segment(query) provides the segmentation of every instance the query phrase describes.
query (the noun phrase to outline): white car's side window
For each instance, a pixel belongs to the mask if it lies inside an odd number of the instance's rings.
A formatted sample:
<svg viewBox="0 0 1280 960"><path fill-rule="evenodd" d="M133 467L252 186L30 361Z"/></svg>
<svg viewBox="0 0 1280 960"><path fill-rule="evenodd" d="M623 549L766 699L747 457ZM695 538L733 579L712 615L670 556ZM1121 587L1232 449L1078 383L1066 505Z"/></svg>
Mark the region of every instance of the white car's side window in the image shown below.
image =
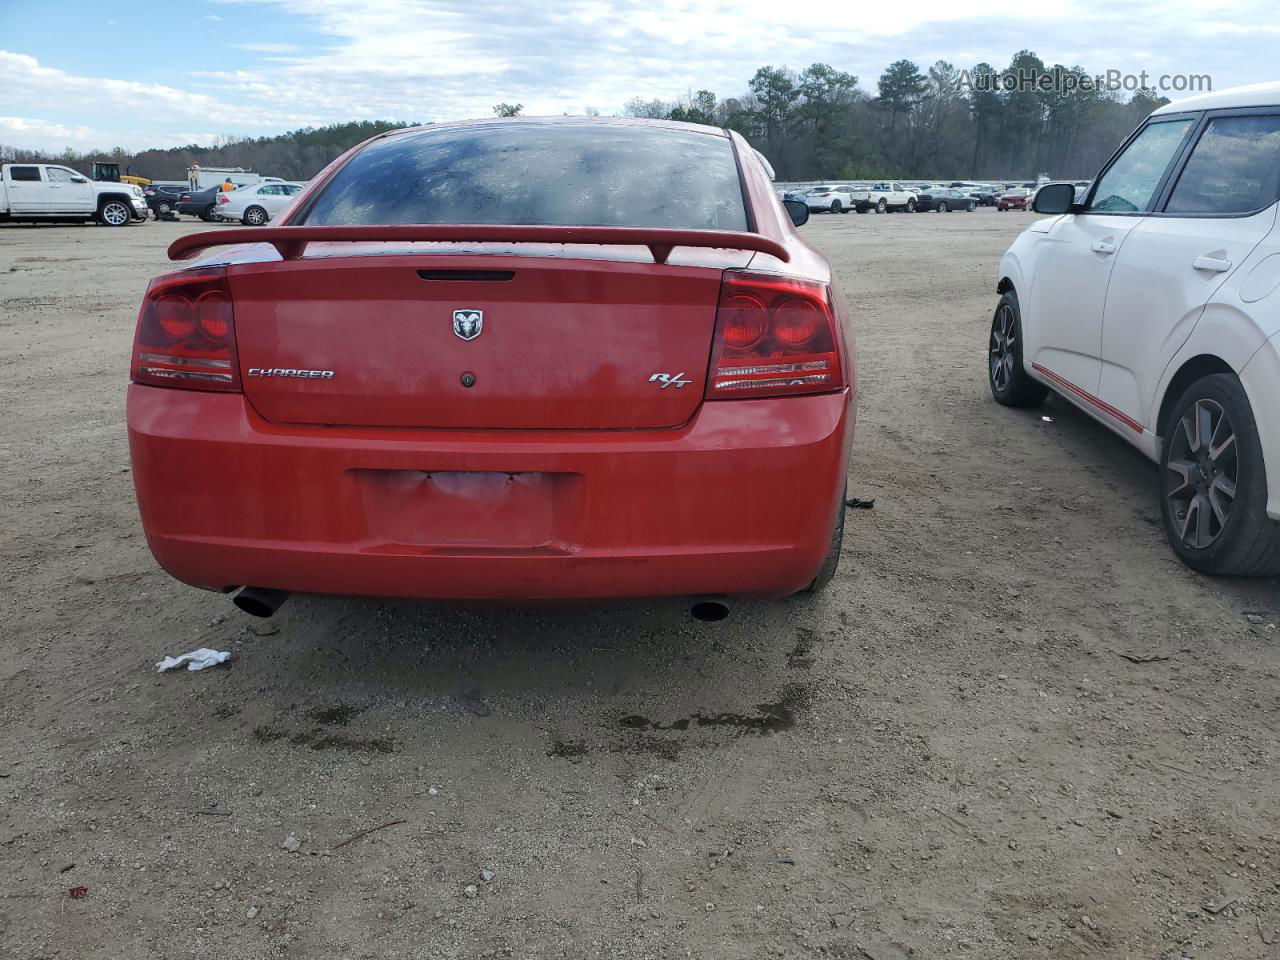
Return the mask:
<svg viewBox="0 0 1280 960"><path fill-rule="evenodd" d="M1276 202L1280 187L1280 114L1213 118L1209 121L1185 166L1165 208L1166 213L1233 215L1256 212Z"/></svg>
<svg viewBox="0 0 1280 960"><path fill-rule="evenodd" d="M1119 213L1135 213L1148 210L1167 169L1179 151L1187 133L1195 121L1190 118L1177 120L1152 122L1143 129L1101 177L1088 209L1092 212Z"/></svg>

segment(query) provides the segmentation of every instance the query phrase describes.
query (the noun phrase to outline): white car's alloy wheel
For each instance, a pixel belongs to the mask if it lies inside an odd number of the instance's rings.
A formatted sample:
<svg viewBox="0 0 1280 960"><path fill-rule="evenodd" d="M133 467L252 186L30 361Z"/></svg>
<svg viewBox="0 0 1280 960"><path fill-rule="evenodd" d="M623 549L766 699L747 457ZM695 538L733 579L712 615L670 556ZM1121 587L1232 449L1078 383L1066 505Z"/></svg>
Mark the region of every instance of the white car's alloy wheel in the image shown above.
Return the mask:
<svg viewBox="0 0 1280 960"><path fill-rule="evenodd" d="M122 201L109 201L101 208L101 221L107 225L116 227L127 225L131 218L132 214L128 207Z"/></svg>

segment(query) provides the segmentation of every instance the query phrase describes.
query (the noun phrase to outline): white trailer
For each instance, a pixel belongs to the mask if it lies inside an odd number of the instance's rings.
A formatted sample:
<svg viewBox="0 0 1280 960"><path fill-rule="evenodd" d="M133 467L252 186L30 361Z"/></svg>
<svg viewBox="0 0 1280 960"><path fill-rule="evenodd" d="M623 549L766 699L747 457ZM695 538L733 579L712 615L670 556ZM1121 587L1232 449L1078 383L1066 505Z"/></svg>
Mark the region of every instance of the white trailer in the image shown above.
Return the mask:
<svg viewBox="0 0 1280 960"><path fill-rule="evenodd" d="M195 164L188 168L188 184L193 192L221 185L229 180L237 188L279 178L264 177L242 167L215 167Z"/></svg>

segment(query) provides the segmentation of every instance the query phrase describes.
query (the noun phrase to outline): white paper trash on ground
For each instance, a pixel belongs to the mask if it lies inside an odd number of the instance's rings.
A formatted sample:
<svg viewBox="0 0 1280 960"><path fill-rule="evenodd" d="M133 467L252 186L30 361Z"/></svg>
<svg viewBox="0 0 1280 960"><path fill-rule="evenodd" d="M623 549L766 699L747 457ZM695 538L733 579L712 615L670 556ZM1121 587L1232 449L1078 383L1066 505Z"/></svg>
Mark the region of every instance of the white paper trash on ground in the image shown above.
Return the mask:
<svg viewBox="0 0 1280 960"><path fill-rule="evenodd" d="M197 671L220 664L229 659L232 654L228 651L219 651L208 648L201 648L175 657L167 656L161 661L156 664L157 671L164 672L178 667L186 663L188 671Z"/></svg>

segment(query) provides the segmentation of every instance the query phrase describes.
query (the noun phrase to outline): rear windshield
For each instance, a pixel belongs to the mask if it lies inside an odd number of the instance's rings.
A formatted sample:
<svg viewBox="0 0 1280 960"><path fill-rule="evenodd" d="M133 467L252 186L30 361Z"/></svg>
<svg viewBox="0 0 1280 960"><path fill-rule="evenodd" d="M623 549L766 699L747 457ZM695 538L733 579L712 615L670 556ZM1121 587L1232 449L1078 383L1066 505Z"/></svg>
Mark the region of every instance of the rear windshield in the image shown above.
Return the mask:
<svg viewBox="0 0 1280 960"><path fill-rule="evenodd" d="M302 222L316 225L421 224L487 224L661 227L744 231L748 225L732 142L724 136L655 127L605 123L581 124L524 122L423 131L376 141L355 155L322 190Z"/></svg>

